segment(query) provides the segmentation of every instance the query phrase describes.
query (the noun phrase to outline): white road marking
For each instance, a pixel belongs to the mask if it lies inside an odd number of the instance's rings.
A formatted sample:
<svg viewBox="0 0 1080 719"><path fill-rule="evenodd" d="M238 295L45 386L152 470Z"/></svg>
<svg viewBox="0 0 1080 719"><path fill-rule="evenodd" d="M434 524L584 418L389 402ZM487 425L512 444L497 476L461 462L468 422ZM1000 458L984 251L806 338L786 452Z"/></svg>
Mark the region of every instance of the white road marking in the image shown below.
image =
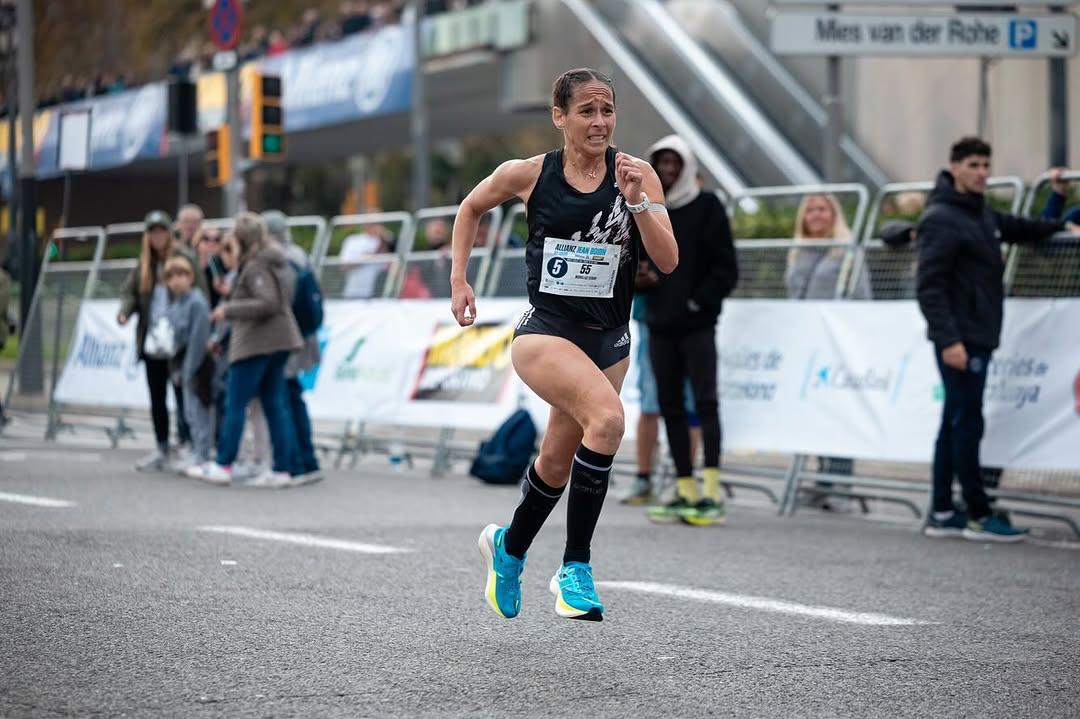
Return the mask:
<svg viewBox="0 0 1080 719"><path fill-rule="evenodd" d="M690 600L714 603L748 609L808 617L846 623L885 626L905 626L934 624L925 621L864 612L857 612L827 607L806 605L775 599L708 590L704 590L650 582L622 581L608 581L596 583L604 587Z"/></svg>
<svg viewBox="0 0 1080 719"><path fill-rule="evenodd" d="M121 563L113 563L112 566L114 568L123 568L124 565Z"/></svg>
<svg viewBox="0 0 1080 719"><path fill-rule="evenodd" d="M220 562L222 566L234 566L238 563L234 560L221 560L221 562Z"/></svg>
<svg viewBox="0 0 1080 719"><path fill-rule="evenodd" d="M383 545L369 544L336 539L301 533L283 532L236 526L201 526L198 530L241 537L290 543L307 546L371 554L408 553L412 550Z"/></svg>
<svg viewBox="0 0 1080 719"><path fill-rule="evenodd" d="M28 495L0 492L0 501L44 507L57 508L64 508L78 506L73 502L62 500Z"/></svg>
<svg viewBox="0 0 1080 719"><path fill-rule="evenodd" d="M54 461L60 459L67 462L86 463L99 463L103 460L100 452L57 452L35 451L9 450L0 452L0 462L24 462L39 459Z"/></svg>

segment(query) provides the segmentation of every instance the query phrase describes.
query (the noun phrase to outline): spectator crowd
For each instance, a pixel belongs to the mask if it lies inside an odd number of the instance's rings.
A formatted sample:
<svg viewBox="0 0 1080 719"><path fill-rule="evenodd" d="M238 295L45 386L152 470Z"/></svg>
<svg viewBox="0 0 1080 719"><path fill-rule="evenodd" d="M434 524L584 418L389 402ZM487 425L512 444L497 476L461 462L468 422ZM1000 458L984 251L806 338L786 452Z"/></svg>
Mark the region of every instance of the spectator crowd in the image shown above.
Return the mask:
<svg viewBox="0 0 1080 719"><path fill-rule="evenodd" d="M281 28L258 24L251 28L237 49L238 60L245 62L262 57L279 55L291 49L302 48L321 42L333 42L359 33L401 23L408 0L346 0L341 2L336 14L327 14L314 7L307 8L292 26ZM57 81L47 84L37 103L40 109L89 98L118 93L139 84L160 79L148 74L144 77L138 71L118 72L101 71L95 74L66 73ZM213 56L219 49L203 34L190 39L170 63L167 72L168 77L193 79L202 73L213 71ZM487 0L426 0L425 11L429 15L461 9L480 4ZM7 103L0 93L0 114L6 114Z"/></svg>
<svg viewBox="0 0 1080 719"><path fill-rule="evenodd" d="M301 375L319 363L317 332L322 316L321 293L305 252L292 243L284 214L272 210L261 215L241 213L228 233L203 225L203 213L196 205L186 205L180 210L175 227L166 212L154 211L146 217L140 257L125 286L117 322L124 325L136 317L136 347L145 367L156 443L155 450L135 464L139 471L170 471L219 485L246 478L250 486L266 488L293 487L322 479L314 450L310 420L302 395ZM166 400L170 385L176 397L178 446L170 446L170 418ZM253 430L247 453L242 451L245 423Z"/></svg>

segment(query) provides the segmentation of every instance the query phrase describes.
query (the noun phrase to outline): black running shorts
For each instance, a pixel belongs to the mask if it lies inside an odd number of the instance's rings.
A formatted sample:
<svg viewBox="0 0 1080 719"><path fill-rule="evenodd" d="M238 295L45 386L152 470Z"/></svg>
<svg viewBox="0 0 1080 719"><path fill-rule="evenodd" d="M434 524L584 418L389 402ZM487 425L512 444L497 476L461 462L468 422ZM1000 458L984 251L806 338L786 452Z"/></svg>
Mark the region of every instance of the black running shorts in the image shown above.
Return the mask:
<svg viewBox="0 0 1080 719"><path fill-rule="evenodd" d="M628 325L609 329L595 328L575 323L559 316L531 307L521 317L514 334L515 338L522 335L535 334L552 336L564 338L580 348L599 369L605 370L629 356L631 344Z"/></svg>

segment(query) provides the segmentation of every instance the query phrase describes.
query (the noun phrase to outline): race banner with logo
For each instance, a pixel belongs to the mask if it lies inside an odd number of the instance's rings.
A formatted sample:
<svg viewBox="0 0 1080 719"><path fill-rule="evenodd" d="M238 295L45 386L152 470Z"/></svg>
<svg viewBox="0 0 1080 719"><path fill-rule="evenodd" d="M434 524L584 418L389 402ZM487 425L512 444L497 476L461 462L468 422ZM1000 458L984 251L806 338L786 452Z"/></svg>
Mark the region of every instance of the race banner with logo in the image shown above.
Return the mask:
<svg viewBox="0 0 1080 719"><path fill-rule="evenodd" d="M725 447L732 448L929 463L941 419L944 390L920 312L914 302L798 302L756 300L726 302L718 344L722 352L720 389ZM981 456L985 465L1048 469L1080 469L1080 351L1080 300L1009 300L1006 306L1001 348L995 352L988 368L971 367L988 375L983 410L987 426Z"/></svg>
<svg viewBox="0 0 1080 719"><path fill-rule="evenodd" d="M149 394L143 365L136 355L135 345L136 322L134 318L123 327L116 322L121 303L117 300L94 300L82 302L67 360L54 392L54 399L61 403L139 409L149 409Z"/></svg>
<svg viewBox="0 0 1080 719"><path fill-rule="evenodd" d="M487 430L499 425L523 400L523 387L510 365L510 349L514 328L526 306L521 300L483 300L483 312L475 325L462 329L452 319L446 301L349 300L326 302L322 362L315 372L308 402L314 417L433 427L449 426Z"/></svg>
<svg viewBox="0 0 1080 719"><path fill-rule="evenodd" d="M726 303L717 341L721 352L720 391L725 449L840 456L894 461L929 462L941 417L943 388L921 315L913 301L865 302L734 300ZM527 305L524 300L480 298L478 323L462 329L452 320L445 300L328 300L321 336L322 363L302 379L313 418L414 426L493 430L518 406L528 407L541 428L547 420L547 405L520 383L509 360L514 328ZM986 465L1036 469L1080 469L1080 300L1007 300L1002 344L987 367L971 367L987 374L984 412L987 426L981 454ZM149 406L144 373L135 359L133 322L121 329L116 323L117 301L89 301L82 304L73 344L55 394L59 402L137 408ZM636 383L641 368L632 360L622 391L629 441L641 402Z"/></svg>

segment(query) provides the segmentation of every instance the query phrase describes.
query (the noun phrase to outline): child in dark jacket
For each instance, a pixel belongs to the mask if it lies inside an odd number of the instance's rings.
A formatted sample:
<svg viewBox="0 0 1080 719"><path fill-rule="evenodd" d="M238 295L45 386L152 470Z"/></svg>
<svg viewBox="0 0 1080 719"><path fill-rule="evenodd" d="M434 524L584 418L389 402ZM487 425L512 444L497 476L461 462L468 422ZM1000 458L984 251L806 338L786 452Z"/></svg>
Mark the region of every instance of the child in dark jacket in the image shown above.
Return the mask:
<svg viewBox="0 0 1080 719"><path fill-rule="evenodd" d="M211 447L211 432L210 409L212 397L213 363L206 350L211 325L209 305L201 290L194 287L194 269L187 258L176 256L166 262L164 274L170 297L167 315L172 326L177 350L172 365L173 382L182 388L185 417L190 427L192 436L192 462L201 464L209 460ZM177 470L185 471L186 467Z"/></svg>

